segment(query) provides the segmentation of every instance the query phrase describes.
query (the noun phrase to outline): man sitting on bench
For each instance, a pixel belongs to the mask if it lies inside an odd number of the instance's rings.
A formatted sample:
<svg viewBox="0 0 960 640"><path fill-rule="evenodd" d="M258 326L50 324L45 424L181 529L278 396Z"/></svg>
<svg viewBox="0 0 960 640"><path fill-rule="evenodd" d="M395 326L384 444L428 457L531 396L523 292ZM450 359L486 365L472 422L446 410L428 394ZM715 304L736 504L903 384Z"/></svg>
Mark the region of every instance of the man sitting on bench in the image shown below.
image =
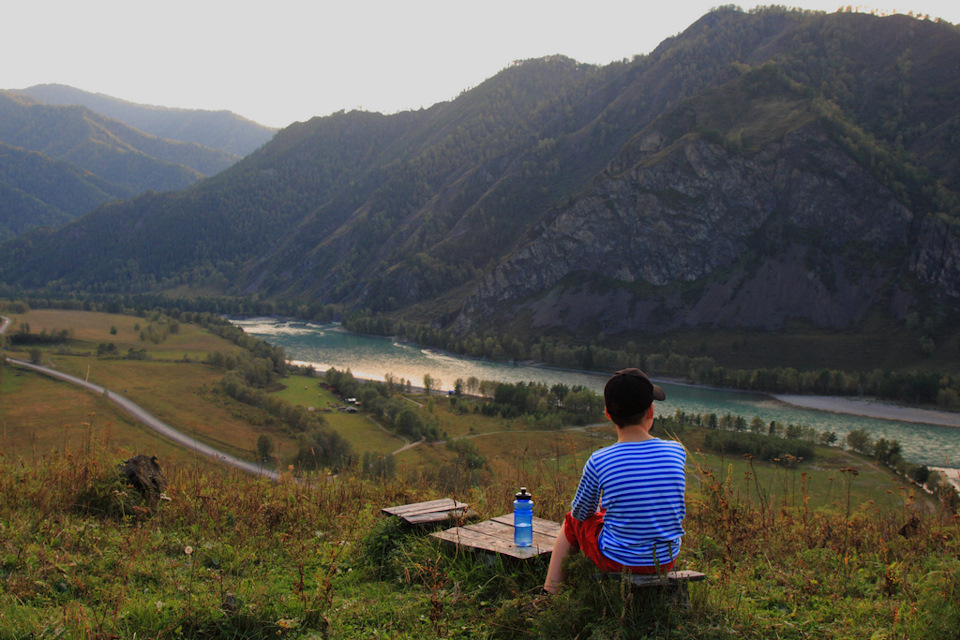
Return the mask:
<svg viewBox="0 0 960 640"><path fill-rule="evenodd" d="M665 392L637 368L618 371L606 384L604 391L606 415L617 427L618 441L593 453L587 461L570 511L565 518L562 531L555 543L544 585L546 591L556 594L564 577L562 562L571 551L581 550L605 573L623 572L645 574L665 573L670 571L679 552L685 514L685 449L675 441L661 440L650 435L654 419L653 400L665 401Z"/></svg>

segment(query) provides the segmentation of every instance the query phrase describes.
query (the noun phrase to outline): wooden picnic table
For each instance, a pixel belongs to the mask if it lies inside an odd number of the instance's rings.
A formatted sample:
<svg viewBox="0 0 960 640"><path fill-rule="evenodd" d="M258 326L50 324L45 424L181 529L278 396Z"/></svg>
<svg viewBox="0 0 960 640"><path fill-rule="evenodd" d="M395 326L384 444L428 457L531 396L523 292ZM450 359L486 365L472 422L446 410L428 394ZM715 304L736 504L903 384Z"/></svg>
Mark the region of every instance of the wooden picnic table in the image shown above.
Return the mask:
<svg viewBox="0 0 960 640"><path fill-rule="evenodd" d="M430 534L450 544L478 551L499 554L521 559L526 559L551 553L556 539L561 531L562 525L560 523L533 517L533 538L532 545L527 547L519 547L514 544L514 529L513 512L478 523L456 527Z"/></svg>

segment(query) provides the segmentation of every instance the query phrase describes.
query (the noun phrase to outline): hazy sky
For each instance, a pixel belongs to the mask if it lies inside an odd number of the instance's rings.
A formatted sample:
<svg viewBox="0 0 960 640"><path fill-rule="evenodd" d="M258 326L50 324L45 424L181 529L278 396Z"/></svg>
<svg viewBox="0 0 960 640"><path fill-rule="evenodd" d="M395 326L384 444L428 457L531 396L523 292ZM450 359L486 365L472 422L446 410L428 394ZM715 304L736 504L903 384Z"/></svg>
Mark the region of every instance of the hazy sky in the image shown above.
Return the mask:
<svg viewBox="0 0 960 640"><path fill-rule="evenodd" d="M277 127L344 109L360 108L388 113L428 106L451 98L491 77L513 61L561 53L582 62L601 64L649 52L664 39L679 33L720 2L712 0L580 0L488 0L469 2L454 0L260 0L10 0L0 5L0 89L20 89L43 83L59 83L132 101L179 108L227 109L261 123ZM881 10L914 11L960 24L960 3L956 0L882 0L864 6ZM831 12L844 5L837 0L804 0L795 6Z"/></svg>

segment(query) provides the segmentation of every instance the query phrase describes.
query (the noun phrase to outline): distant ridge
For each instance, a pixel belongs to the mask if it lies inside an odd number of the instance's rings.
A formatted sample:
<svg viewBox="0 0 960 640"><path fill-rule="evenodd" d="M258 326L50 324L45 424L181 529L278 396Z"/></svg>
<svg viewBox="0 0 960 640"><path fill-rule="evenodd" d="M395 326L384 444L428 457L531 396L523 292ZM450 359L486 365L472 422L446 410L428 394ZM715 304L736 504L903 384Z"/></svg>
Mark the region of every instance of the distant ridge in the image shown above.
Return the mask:
<svg viewBox="0 0 960 640"><path fill-rule="evenodd" d="M226 110L218 111L183 109L139 104L99 93L93 93L62 84L41 84L17 91L46 104L55 105L79 105L143 131L162 138L195 143L243 157L257 149L272 138L276 130L259 124Z"/></svg>
<svg viewBox="0 0 960 640"><path fill-rule="evenodd" d="M101 177L138 193L146 189L159 190L180 189L207 175L218 173L237 161L238 156L197 144L160 138L81 106L58 106L43 104L30 97L0 90L0 142L41 153L52 159L68 161Z"/></svg>
<svg viewBox="0 0 960 640"><path fill-rule="evenodd" d="M218 173L236 162L241 156L195 143L161 138L79 105L48 105L22 93L0 90L0 238L14 236L39 226L56 226L81 216L109 201L132 197L147 191L170 191L184 188L207 176Z"/></svg>

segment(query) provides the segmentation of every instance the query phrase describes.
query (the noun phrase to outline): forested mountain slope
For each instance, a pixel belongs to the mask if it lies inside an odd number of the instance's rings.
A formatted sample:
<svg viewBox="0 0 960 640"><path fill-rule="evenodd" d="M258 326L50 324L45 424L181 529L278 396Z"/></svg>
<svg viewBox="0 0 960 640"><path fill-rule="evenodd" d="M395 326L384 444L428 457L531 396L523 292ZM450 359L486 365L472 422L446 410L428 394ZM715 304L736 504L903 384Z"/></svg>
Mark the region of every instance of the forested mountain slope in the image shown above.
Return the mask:
<svg viewBox="0 0 960 640"><path fill-rule="evenodd" d="M66 160L119 184L139 188L167 189L182 188L202 176L215 174L234 163L238 157L195 144L161 139L79 106L49 106L12 92L0 91L0 142L41 153L53 159Z"/></svg>
<svg viewBox="0 0 960 640"><path fill-rule="evenodd" d="M195 143L239 157L247 155L271 139L275 129L258 124L228 111L215 111L173 108L138 104L103 94L84 91L70 86L55 84L35 85L17 92L49 105L80 105L100 114L122 122L141 131L164 139Z"/></svg>
<svg viewBox="0 0 960 640"><path fill-rule="evenodd" d="M794 319L829 329L856 327L873 308L900 322L917 311L941 320L956 313L960 287L960 108L960 33L955 26L902 16L880 17L851 13L825 14L772 9L746 13L726 7L711 13L646 56L600 68L557 57L522 62L448 103L402 114L342 113L293 125L231 169L184 190L110 205L57 232L35 234L3 246L0 280L22 286L130 292L187 285L408 316L463 333L493 330L566 332L575 336L660 331L693 326L777 329Z"/></svg>
<svg viewBox="0 0 960 640"><path fill-rule="evenodd" d="M52 160L41 154L0 143L0 201L3 211L0 217L0 239L11 237L38 226L56 226L75 219L108 201L133 196L131 191L108 182L67 162Z"/></svg>
<svg viewBox="0 0 960 640"><path fill-rule="evenodd" d="M0 143L6 151L0 157L0 187L5 195L0 213L0 236L16 234L35 227L54 225L72 220L111 200L129 198L148 190L161 191L181 189L208 175L218 173L238 160L238 156L192 143L161 139L80 106L49 106L16 92L0 91Z"/></svg>

